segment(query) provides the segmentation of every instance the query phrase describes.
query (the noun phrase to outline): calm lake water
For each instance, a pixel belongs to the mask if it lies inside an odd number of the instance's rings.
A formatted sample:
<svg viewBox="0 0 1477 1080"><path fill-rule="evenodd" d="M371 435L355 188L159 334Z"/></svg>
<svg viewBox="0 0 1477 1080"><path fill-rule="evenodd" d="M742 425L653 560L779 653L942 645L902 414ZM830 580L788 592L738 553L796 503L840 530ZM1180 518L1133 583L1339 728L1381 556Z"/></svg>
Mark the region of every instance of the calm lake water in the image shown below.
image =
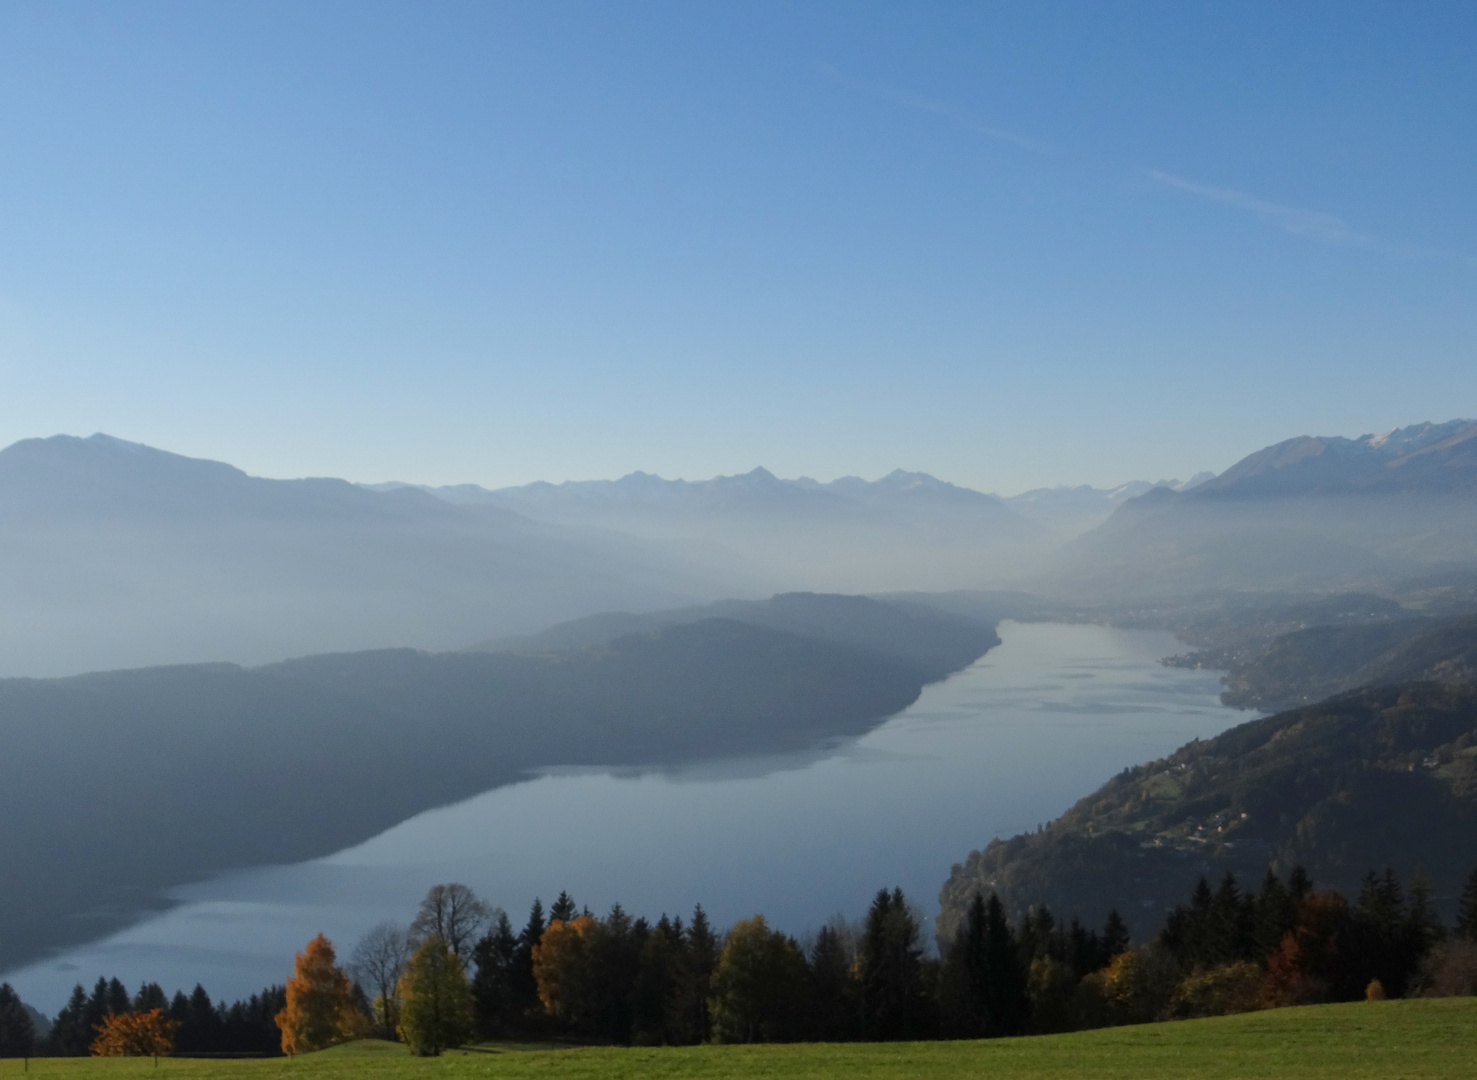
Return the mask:
<svg viewBox="0 0 1477 1080"><path fill-rule="evenodd" d="M1162 667L1157 660L1179 649L1170 635L1092 626L1003 623L1003 643L971 667L924 691L919 701L866 736L804 755L723 761L678 769L555 771L417 816L351 849L309 863L234 873L176 891L179 907L118 934L5 976L30 1003L53 1014L76 982L117 975L131 987L155 979L169 992L202 982L215 998L240 998L290 975L293 953L322 930L347 954L363 930L387 918L407 923L428 886L448 880L466 883L521 925L535 895L547 904L563 889L598 913L618 901L634 914L687 913L700 901L719 926L759 912L797 936L817 928L836 912L857 919L878 888L898 885L931 918L950 865L994 838L1037 828L1119 771L1249 718L1219 705L1217 675Z"/></svg>

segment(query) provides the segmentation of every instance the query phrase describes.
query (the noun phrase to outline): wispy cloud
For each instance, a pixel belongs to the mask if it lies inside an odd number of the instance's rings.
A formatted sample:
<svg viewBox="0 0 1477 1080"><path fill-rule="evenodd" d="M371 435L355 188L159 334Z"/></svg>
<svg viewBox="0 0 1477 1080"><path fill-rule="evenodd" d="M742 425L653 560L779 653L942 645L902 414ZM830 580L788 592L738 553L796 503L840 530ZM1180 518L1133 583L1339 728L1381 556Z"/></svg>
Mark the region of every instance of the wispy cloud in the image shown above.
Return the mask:
<svg viewBox="0 0 1477 1080"><path fill-rule="evenodd" d="M940 116L973 133L995 140L1007 143L1034 153L1051 153L1056 149L1048 144L1006 129L984 123L969 111L959 106L881 84L871 83L848 76L830 64L817 62L816 69L841 86L907 108Z"/></svg>
<svg viewBox="0 0 1477 1080"><path fill-rule="evenodd" d="M1477 266L1477 257L1444 249L1383 241L1359 232L1337 217L1327 213L1279 204L1236 190L1197 183L1169 173L1153 169L1144 171L1151 180L1179 191L1250 212L1277 226L1287 233L1331 245L1362 248L1384 254L1407 258L1457 262L1470 267Z"/></svg>
<svg viewBox="0 0 1477 1080"><path fill-rule="evenodd" d="M1356 231L1340 219L1327 213L1293 207L1264 200L1240 191L1201 184L1158 170L1146 170L1152 180L1177 190L1254 213L1289 233L1325 243L1350 246L1369 246L1374 243L1370 238Z"/></svg>
<svg viewBox="0 0 1477 1080"><path fill-rule="evenodd" d="M1477 267L1477 257L1448 250L1382 241L1359 231L1335 215L1274 202L1234 189L1205 184L1157 169L1143 169L1141 174L1158 184L1201 199L1226 205L1253 214L1288 234L1319 243L1350 248L1359 248L1387 255L1461 263L1469 267ZM967 131L1036 154L1063 154L1064 148L985 122L962 106L885 85L853 78L829 63L817 62L814 69L841 87L909 109L943 118Z"/></svg>

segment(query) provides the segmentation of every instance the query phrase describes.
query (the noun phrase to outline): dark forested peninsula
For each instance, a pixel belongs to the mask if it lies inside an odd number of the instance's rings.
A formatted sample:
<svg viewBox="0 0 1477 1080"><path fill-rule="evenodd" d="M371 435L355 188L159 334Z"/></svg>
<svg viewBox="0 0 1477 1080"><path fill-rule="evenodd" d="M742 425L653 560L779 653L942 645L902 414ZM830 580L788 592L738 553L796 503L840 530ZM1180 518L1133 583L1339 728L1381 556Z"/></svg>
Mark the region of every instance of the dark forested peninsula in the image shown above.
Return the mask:
<svg viewBox="0 0 1477 1080"><path fill-rule="evenodd" d="M836 596L794 595L568 648L551 639L521 651L440 653L392 650L319 656L255 668L210 664L132 670L49 680L0 679L0 847L8 861L0 885L0 970L122 926L175 885L230 868L316 857L369 837L411 815L511 782L544 766L663 764L723 756L785 752L859 734L912 703L924 685L966 665L999 641L989 624L912 605Z"/></svg>
<svg viewBox="0 0 1477 1080"><path fill-rule="evenodd" d="M1244 880L1257 880L1270 865L1284 874L1300 863L1319 882L1353 894L1368 867L1391 866L1408 877L1420 868L1431 879L1438 908L1451 908L1462 877L1477 860L1477 689L1419 683L1351 692L1310 706L1240 725L1213 739L1190 743L1168 758L1127 769L1041 831L994 842L954 868L941 893L940 940L950 941L975 893L995 891L1017 912L1036 902L1095 922L1113 907L1123 913L1137 938L1150 934L1199 877L1233 872Z"/></svg>

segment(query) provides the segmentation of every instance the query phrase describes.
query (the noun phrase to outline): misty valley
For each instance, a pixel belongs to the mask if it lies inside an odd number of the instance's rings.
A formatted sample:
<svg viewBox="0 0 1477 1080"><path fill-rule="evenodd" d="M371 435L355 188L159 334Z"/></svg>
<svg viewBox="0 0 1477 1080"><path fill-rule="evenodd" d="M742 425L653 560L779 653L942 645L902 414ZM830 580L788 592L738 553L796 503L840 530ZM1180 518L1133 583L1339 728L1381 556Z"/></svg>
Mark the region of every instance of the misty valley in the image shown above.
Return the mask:
<svg viewBox="0 0 1477 1080"><path fill-rule="evenodd" d="M285 959L320 932L347 946L442 882L463 882L507 913L567 890L603 910L705 910L721 933L756 914L795 956L861 917L904 920L910 961L947 973L988 915L1030 971L1068 955L1042 911L1113 929L1040 987L1039 1016L1070 1027L1117 1021L1061 1002L1128 958L1159 966L1162 992L1132 1016L1182 1015L1179 993L1211 994L1224 1012L1273 993L1266 941L1206 952L1175 928L1275 901L1287 935L1319 895L1361 897L1350 927L1366 927L1378 897L1366 872L1412 883L1421 925L1468 924L1477 852L1477 422L1455 421L1355 439L1290 439L1214 476L1112 489L1055 488L1003 499L904 471L876 480L783 480L764 470L694 483L650 476L508 489L272 480L103 436L30 440L0 451L1 640L0 755L0 969L26 1003L81 1027L74 987L103 975L242 998L281 980ZM1277 974L1277 1002L1338 997L1363 975ZM1390 984L1415 991L1441 951L1434 930ZM964 1006L944 987L920 1033L985 1031L939 1019ZM1284 905L1279 885L1248 891L1266 872L1309 885ZM1223 884L1214 898L1171 918L1201 879ZM598 937L627 925L615 914L583 925ZM1207 962L1231 982L1194 984Z"/></svg>

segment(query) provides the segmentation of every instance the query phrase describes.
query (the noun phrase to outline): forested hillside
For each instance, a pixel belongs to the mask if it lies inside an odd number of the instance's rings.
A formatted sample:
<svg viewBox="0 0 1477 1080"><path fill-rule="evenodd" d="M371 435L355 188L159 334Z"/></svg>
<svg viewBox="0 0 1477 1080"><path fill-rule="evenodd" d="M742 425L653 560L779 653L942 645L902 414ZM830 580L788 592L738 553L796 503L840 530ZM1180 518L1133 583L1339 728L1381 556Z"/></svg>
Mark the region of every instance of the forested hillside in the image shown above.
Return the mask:
<svg viewBox="0 0 1477 1080"><path fill-rule="evenodd" d="M771 626L714 617L560 653L429 653L402 650L326 655L250 669L224 664L142 669L54 680L0 680L0 846L7 858L0 884L0 969L117 927L157 900L159 890L227 868L312 858L362 840L420 811L471 796L545 766L665 763L808 748L824 740L858 735L915 700L923 685L976 658L998 641L991 626L959 617L858 599L846 602L854 624L868 628L870 644L830 640L805 631L806 619L830 620L838 602L832 597L785 599Z"/></svg>
<svg viewBox="0 0 1477 1080"><path fill-rule="evenodd" d="M1359 690L1310 706L1242 724L1213 739L1193 742L1169 757L1126 770L1039 832L996 841L955 866L942 891L938 931L948 941L975 892L995 889L1016 913L1035 902L1095 922L1116 906L1139 937L1149 934L1201 874L1215 878L1229 869L1245 880L1258 880L1269 864L1284 873L1301 863L1318 882L1353 894L1367 868L1390 865L1407 877L1420 867L1431 877L1438 909L1449 910L1463 874L1477 861L1477 689L1430 684Z"/></svg>
<svg viewBox="0 0 1477 1080"><path fill-rule="evenodd" d="M1477 616L1449 620L1407 619L1348 626L1331 625L1311 627L1282 636L1271 643L1266 652L1247 663L1234 666L1226 677L1225 704L1241 707L1268 708L1307 704L1359 686L1375 686L1414 681L1477 683Z"/></svg>

